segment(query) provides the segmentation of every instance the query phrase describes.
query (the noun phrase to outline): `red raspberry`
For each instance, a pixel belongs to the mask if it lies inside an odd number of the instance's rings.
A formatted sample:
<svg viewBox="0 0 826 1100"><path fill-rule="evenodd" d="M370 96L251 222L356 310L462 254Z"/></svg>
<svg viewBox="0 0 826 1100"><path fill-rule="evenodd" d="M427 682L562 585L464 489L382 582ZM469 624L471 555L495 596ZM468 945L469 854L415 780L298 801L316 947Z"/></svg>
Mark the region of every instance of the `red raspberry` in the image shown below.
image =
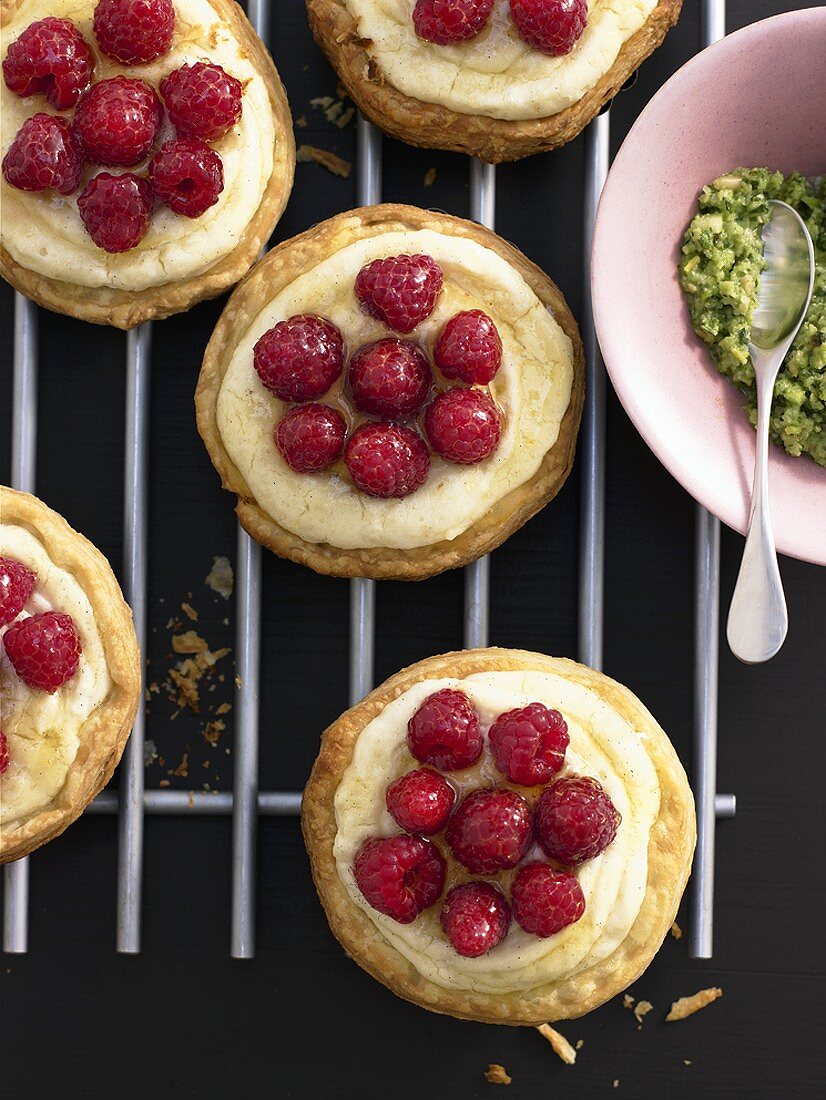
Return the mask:
<svg viewBox="0 0 826 1100"><path fill-rule="evenodd" d="M326 469L338 459L343 448L346 432L346 424L341 414L329 406L317 403L311 403L291 409L276 426L274 432L275 443L283 458L293 470L303 473L312 473Z"/></svg>
<svg viewBox="0 0 826 1100"><path fill-rule="evenodd" d="M169 49L173 33L175 18L174 8L171 0L99 0L94 13L93 29L102 53L126 65L144 64L161 56Z"/></svg>
<svg viewBox="0 0 826 1100"><path fill-rule="evenodd" d="M17 133L2 162L2 172L8 183L17 188L29 191L42 191L52 188L64 195L69 195L79 187L83 169L82 155L69 123L64 119L39 112L26 120Z"/></svg>
<svg viewBox="0 0 826 1100"><path fill-rule="evenodd" d="M588 17L587 0L510 0L510 13L519 34L525 42L547 55L558 56L569 54L585 29Z"/></svg>
<svg viewBox="0 0 826 1100"><path fill-rule="evenodd" d="M445 861L436 847L426 839L401 835L390 838L376 838L367 840L361 847L355 857L354 872L357 884L368 903L378 911L403 924L411 923L421 912L435 903L442 893L445 875Z"/></svg>
<svg viewBox="0 0 826 1100"><path fill-rule="evenodd" d="M453 887L446 896L440 915L440 923L447 937L460 956L474 958L485 954L494 948L506 936L510 920L510 908L500 890L486 882L469 882Z"/></svg>
<svg viewBox="0 0 826 1100"><path fill-rule="evenodd" d="M343 338L338 328L331 322L321 317L310 315L296 315L278 323L259 338L254 347L254 366L264 386L283 401L302 402L315 399L323 395L340 375L344 364Z"/></svg>
<svg viewBox="0 0 826 1100"><path fill-rule="evenodd" d="M76 673L82 648L79 636L71 616L61 612L49 611L14 622L7 630L3 639L5 650L16 673L27 686L53 693Z"/></svg>
<svg viewBox="0 0 826 1100"><path fill-rule="evenodd" d="M15 559L0 555L0 628L15 619L32 595L36 581L36 574L25 565Z"/></svg>
<svg viewBox="0 0 826 1100"><path fill-rule="evenodd" d="M6 735L0 729L0 775L4 774L8 768L10 760Z"/></svg>
<svg viewBox="0 0 826 1100"><path fill-rule="evenodd" d="M540 843L549 856L569 866L576 866L599 855L613 840L622 817L599 782L591 777L572 776L557 780L541 794L535 809L536 832Z"/></svg>
<svg viewBox="0 0 826 1100"><path fill-rule="evenodd" d="M482 751L483 743L478 716L467 696L462 691L446 688L429 695L409 720L407 738L409 749L416 759L445 771L463 770L476 763Z"/></svg>
<svg viewBox="0 0 826 1100"><path fill-rule="evenodd" d="M388 338L363 347L351 359L348 376L355 407L364 413L393 419L411 417L417 413L427 398L432 382L432 376L428 360L419 347L411 342Z"/></svg>
<svg viewBox="0 0 826 1100"><path fill-rule="evenodd" d="M467 40L479 34L487 22L493 7L494 0L417 0L413 13L413 24L418 37L441 46Z"/></svg>
<svg viewBox="0 0 826 1100"><path fill-rule="evenodd" d="M391 328L401 333L409 333L432 312L442 287L443 275L440 266L429 255L402 255L371 261L360 270L356 279L355 291L363 312L384 322Z"/></svg>
<svg viewBox="0 0 826 1100"><path fill-rule="evenodd" d="M474 874L492 874L500 870L513 868L523 859L531 845L533 837L530 807L523 797L512 790L501 788L480 788L465 797L449 821L446 838L455 858Z"/></svg>
<svg viewBox="0 0 826 1100"><path fill-rule="evenodd" d="M242 112L242 84L217 64L198 62L192 65L185 65L166 76L160 86L161 95L165 102L170 119L179 136L198 137L206 141L216 141L225 135L240 119Z"/></svg>
<svg viewBox="0 0 826 1100"><path fill-rule="evenodd" d="M403 775L388 787L386 794L386 804L389 813L404 831L413 834L429 836L440 832L446 824L455 800L455 791L441 775L429 768L422 768Z"/></svg>
<svg viewBox="0 0 826 1100"><path fill-rule="evenodd" d="M523 930L543 938L553 935L579 920L585 911L586 903L580 884L572 874L556 871L547 864L532 862L519 868L512 886L511 897L514 918Z"/></svg>
<svg viewBox="0 0 826 1100"><path fill-rule="evenodd" d="M126 251L140 243L149 228L152 206L152 192L149 183L131 172L118 175L102 172L90 180L78 198L78 207L82 221L95 244L108 252L116 253Z"/></svg>
<svg viewBox="0 0 826 1100"><path fill-rule="evenodd" d="M155 196L175 213L193 218L198 217L217 202L224 186L223 167L221 157L200 139L184 138L167 141L154 156L149 166L149 178Z"/></svg>
<svg viewBox="0 0 826 1100"><path fill-rule="evenodd" d="M526 787L546 783L562 768L569 739L566 722L558 711L550 709L539 703L532 703L527 706L502 713L489 729L489 742L498 769L513 782Z"/></svg>
<svg viewBox="0 0 826 1100"><path fill-rule="evenodd" d="M21 98L43 93L54 108L64 110L73 107L91 82L94 65L92 52L80 32L69 19L48 17L29 25L9 48L3 63L3 73L6 86Z"/></svg>
<svg viewBox="0 0 826 1100"><path fill-rule="evenodd" d="M482 385L488 384L499 370L502 353L502 342L493 320L481 310L474 309L458 313L448 321L439 336L434 349L434 357L437 365L447 379Z"/></svg>
<svg viewBox="0 0 826 1100"><path fill-rule="evenodd" d="M80 100L74 116L74 129L86 158L94 163L110 166L131 166L143 160L153 145L162 121L163 108L154 90L142 80L119 76L96 83Z"/></svg>
<svg viewBox="0 0 826 1100"><path fill-rule="evenodd" d="M403 498L416 491L426 481L430 462L427 446L416 432L406 427L383 422L364 424L353 433L345 447L345 460L351 477L358 488L368 495L380 498Z"/></svg>
<svg viewBox="0 0 826 1100"><path fill-rule="evenodd" d="M487 391L472 389L452 388L439 395L428 407L425 414L425 430L431 445L435 451L448 461L460 464L474 464L486 459L495 449L501 436L501 419L498 409Z"/></svg>

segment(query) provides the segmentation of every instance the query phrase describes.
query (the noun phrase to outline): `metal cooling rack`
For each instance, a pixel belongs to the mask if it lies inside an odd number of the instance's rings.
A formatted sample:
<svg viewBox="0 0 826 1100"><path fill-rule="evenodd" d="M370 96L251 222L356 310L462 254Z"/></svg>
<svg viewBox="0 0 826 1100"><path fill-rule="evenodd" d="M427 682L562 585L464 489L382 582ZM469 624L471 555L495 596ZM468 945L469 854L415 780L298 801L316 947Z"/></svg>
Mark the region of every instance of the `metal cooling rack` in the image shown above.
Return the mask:
<svg viewBox="0 0 826 1100"><path fill-rule="evenodd" d="M301 792L258 791L258 760L262 549L239 527L237 548L236 711L233 792L215 793L144 789L144 716L141 708L121 763L119 793L103 791L86 812L118 814L119 822L116 948L125 954L140 952L144 814L209 814L232 815L231 956L254 957L257 815L296 816L300 809ZM606 110L588 128L585 135L583 258L584 301L581 328L586 354L587 396L578 458L582 472L579 608L579 660L597 669L602 668L604 609L605 435L607 380L594 330L590 291L590 251L597 206L609 166L610 113ZM720 522L698 505L696 511L694 711L694 789L697 802L698 840L692 883L689 954L699 959L712 957L715 831L716 817L734 816L735 796L716 794ZM147 631L147 532L148 434L152 325L145 323L126 335L127 396L125 440L124 590L132 609L140 648L144 651ZM36 492L38 313L33 303L15 294L12 448L12 484L23 491ZM357 578L351 582L349 703L358 702L374 684L375 582ZM11 954L28 950L29 858L5 867L3 948ZM464 643L467 648L488 645L489 603L489 557L485 557L465 569ZM371 205L381 201L381 134L362 118L358 119L358 204ZM471 217L490 229L494 227L496 183L495 167L470 160ZM725 34L725 0L702 0L702 47L711 44ZM265 42L271 0L248 0L249 19Z"/></svg>

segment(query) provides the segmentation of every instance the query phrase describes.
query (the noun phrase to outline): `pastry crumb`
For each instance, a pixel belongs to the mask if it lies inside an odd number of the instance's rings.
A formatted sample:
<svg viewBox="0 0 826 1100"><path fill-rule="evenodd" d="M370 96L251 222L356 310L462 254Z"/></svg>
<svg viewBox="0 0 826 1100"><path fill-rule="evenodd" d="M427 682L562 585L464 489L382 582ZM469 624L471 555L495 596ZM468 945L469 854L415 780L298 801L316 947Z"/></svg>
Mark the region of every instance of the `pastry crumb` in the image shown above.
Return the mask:
<svg viewBox="0 0 826 1100"><path fill-rule="evenodd" d="M538 1025L536 1029L550 1044L554 1051L563 1062L570 1065L574 1064L576 1060L576 1051L564 1036L553 1028L548 1024Z"/></svg>
<svg viewBox="0 0 826 1100"><path fill-rule="evenodd" d="M198 612L187 602L182 602L181 607L184 612L191 621L198 621Z"/></svg>
<svg viewBox="0 0 826 1100"><path fill-rule="evenodd" d="M325 168L333 174L345 179L350 176L352 164L333 152L309 145L301 144L297 151L296 158L298 163L314 162Z"/></svg>
<svg viewBox="0 0 826 1100"><path fill-rule="evenodd" d="M437 176L437 171L435 167L430 167L426 172L423 179L423 186L426 188L431 187L435 181Z"/></svg>
<svg viewBox="0 0 826 1100"><path fill-rule="evenodd" d="M691 1066L692 1065L692 1061L690 1060L684 1059L684 1065L689 1066Z"/></svg>
<svg viewBox="0 0 826 1100"><path fill-rule="evenodd" d="M631 1009L635 1003L635 998L628 993L623 994L623 1006L628 1009Z"/></svg>
<svg viewBox="0 0 826 1100"><path fill-rule="evenodd" d="M168 775L173 775L177 777L188 777L188 766L189 756L188 752L184 752L180 762L175 768L168 771Z"/></svg>
<svg viewBox="0 0 826 1100"><path fill-rule="evenodd" d="M508 1085L512 1082L512 1078L508 1075L505 1069L502 1065L494 1063L489 1065L484 1075L487 1081L492 1084L501 1084Z"/></svg>
<svg viewBox="0 0 826 1100"><path fill-rule="evenodd" d="M234 587L234 575L232 567L227 557L223 556L214 556L212 569L205 579L205 585L227 600L232 594Z"/></svg>
<svg viewBox="0 0 826 1100"><path fill-rule="evenodd" d="M633 1009L634 1015L641 1027L643 1018L653 1009L653 1004L646 1000L639 1000Z"/></svg>
<svg viewBox="0 0 826 1100"><path fill-rule="evenodd" d="M681 939L683 934L681 928L675 919L672 925L670 931L671 935L677 940Z"/></svg>
<svg viewBox="0 0 826 1100"><path fill-rule="evenodd" d="M160 780L159 785L161 788L165 788L170 786L170 781L167 779L164 779Z"/></svg>
<svg viewBox="0 0 826 1100"><path fill-rule="evenodd" d="M295 127L301 128L305 128L307 125L307 119L305 115L303 115L295 119Z"/></svg>
<svg viewBox="0 0 826 1100"><path fill-rule="evenodd" d="M192 629L172 636L172 647L175 652L181 654L190 654L201 653L209 649L208 644L205 639Z"/></svg>
<svg viewBox="0 0 826 1100"><path fill-rule="evenodd" d="M577 1051L581 1049L584 1045L585 1040L581 1038L577 1040L575 1044L575 1048Z"/></svg>
<svg viewBox="0 0 826 1100"><path fill-rule="evenodd" d="M693 995L680 998L672 1004L670 1011L666 1017L666 1021L670 1022L682 1020L707 1006L722 996L722 989L718 987L711 987L699 991Z"/></svg>
<svg viewBox="0 0 826 1100"><path fill-rule="evenodd" d="M612 1085L614 1089L618 1088L620 1084L620 1080L618 1078L613 1080Z"/></svg>
<svg viewBox="0 0 826 1100"><path fill-rule="evenodd" d="M154 740L150 739L147 739L144 744L144 763L148 768L158 757L157 749Z"/></svg>
<svg viewBox="0 0 826 1100"><path fill-rule="evenodd" d="M226 726L223 720L217 718L207 722L203 731L203 735L205 739L210 745L215 746L219 740Z"/></svg>

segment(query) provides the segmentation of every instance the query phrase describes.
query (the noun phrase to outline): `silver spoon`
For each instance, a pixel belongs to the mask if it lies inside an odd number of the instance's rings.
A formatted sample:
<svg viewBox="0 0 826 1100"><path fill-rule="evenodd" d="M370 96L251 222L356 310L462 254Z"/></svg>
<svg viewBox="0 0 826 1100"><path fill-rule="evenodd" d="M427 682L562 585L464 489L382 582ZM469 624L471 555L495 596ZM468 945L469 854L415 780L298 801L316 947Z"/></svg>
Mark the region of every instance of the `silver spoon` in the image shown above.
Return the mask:
<svg viewBox="0 0 826 1100"><path fill-rule="evenodd" d="M784 643L788 628L788 615L772 531L768 482L769 428L773 392L778 371L808 310L814 283L814 250L808 230L796 211L784 202L769 200L774 212L762 231L763 253L766 264L761 276L757 305L753 317L749 349L755 372L758 417L755 464L751 506L746 543L727 621L727 639L732 652L745 663L760 663L774 656Z"/></svg>

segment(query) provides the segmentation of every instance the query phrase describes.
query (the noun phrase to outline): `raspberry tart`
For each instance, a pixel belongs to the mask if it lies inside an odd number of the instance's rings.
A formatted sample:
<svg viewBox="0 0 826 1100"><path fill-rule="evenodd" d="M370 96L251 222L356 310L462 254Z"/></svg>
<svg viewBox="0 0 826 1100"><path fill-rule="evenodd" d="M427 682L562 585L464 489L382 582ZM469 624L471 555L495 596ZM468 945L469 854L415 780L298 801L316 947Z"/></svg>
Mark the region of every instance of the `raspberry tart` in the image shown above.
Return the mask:
<svg viewBox="0 0 826 1100"><path fill-rule="evenodd" d="M295 159L291 114L274 63L235 0L0 0L3 37L0 106L2 118L2 171L0 178L3 217L0 274L19 291L45 307L82 319L126 329L148 319L168 316L227 289L246 273L273 231L291 192Z"/></svg>
<svg viewBox="0 0 826 1100"><path fill-rule="evenodd" d="M107 783L120 758L134 720L141 689L141 662L131 615L107 560L94 546L37 498L0 486L0 863L18 859L63 832Z"/></svg>
<svg viewBox="0 0 826 1100"><path fill-rule="evenodd" d="M615 94L663 39L678 17L683 0L340 0L306 0L312 32L362 113L386 132L413 145L467 152L491 163L514 160L559 146L573 139Z"/></svg>
<svg viewBox="0 0 826 1100"><path fill-rule="evenodd" d="M580 1016L622 991L646 969L672 925L689 874L695 841L694 804L685 773L669 738L629 689L576 662L518 650L482 649L429 658L398 673L327 729L302 800L302 825L315 883L332 930L348 954L395 993L426 1008L484 1022L527 1025Z"/></svg>
<svg viewBox="0 0 826 1100"><path fill-rule="evenodd" d="M554 496L571 470L583 398L582 348L576 324L557 286L510 244L475 223L402 205L382 205L341 214L274 248L233 294L207 347L196 396L199 429L225 487L238 494L237 516L252 536L278 554L332 575L416 580L466 563L496 547Z"/></svg>

